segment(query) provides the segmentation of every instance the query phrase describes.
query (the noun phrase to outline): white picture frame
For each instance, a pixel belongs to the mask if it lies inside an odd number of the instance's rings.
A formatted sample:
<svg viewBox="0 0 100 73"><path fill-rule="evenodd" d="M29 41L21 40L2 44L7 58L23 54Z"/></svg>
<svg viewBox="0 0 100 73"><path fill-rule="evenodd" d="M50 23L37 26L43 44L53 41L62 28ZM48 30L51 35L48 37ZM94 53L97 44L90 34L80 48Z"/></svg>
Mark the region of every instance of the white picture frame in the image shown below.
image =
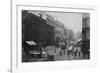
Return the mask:
<svg viewBox="0 0 100 73"><path fill-rule="evenodd" d="M11 21L12 32L11 30L12 36L11 42L12 46L11 51L12 52L11 59L11 69L12 73L16 73L30 71L28 72L33 71L31 72L39 71L54 70L74 68L80 68L95 67L97 64L97 55L96 42L95 37L96 39L96 31L95 33L96 27L96 23L97 25L96 18L96 7L94 6L89 6L73 5L68 5L52 4L44 4L46 5L38 3L37 4L24 2L25 1L23 1L16 0L11 2L11 19L12 23ZM49 11L55 11L72 12L81 12L90 13L90 48L91 46L90 60L85 60L63 61L47 62L36 62L26 63L22 63L21 58L21 33L22 35L21 30L21 10L24 10L22 9L29 10L39 10L46 11L44 10Z"/></svg>

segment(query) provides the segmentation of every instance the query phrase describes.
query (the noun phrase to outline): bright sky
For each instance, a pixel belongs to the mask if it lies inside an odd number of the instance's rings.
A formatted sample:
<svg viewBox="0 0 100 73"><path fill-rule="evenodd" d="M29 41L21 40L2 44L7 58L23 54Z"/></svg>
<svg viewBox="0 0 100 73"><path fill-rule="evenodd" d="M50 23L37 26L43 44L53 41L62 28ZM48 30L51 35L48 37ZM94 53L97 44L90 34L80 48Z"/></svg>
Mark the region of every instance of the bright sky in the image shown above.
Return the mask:
<svg viewBox="0 0 100 73"><path fill-rule="evenodd" d="M81 32L82 30L82 13L68 13L54 12L48 12L46 13L51 15L56 19L64 24L65 28L70 29L71 29L76 33L77 32Z"/></svg>

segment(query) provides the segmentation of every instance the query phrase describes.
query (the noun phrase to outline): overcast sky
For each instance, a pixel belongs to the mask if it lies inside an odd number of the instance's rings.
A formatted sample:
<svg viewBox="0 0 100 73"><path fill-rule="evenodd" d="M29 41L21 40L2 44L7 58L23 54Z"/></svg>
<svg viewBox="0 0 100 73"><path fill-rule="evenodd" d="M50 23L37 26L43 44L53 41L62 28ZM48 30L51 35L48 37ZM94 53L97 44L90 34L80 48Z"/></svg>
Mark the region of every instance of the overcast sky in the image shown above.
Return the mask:
<svg viewBox="0 0 100 73"><path fill-rule="evenodd" d="M48 12L46 13L51 15L56 19L64 24L65 28L70 29L71 29L76 33L77 32L81 32L82 30L82 13L68 13L54 12Z"/></svg>

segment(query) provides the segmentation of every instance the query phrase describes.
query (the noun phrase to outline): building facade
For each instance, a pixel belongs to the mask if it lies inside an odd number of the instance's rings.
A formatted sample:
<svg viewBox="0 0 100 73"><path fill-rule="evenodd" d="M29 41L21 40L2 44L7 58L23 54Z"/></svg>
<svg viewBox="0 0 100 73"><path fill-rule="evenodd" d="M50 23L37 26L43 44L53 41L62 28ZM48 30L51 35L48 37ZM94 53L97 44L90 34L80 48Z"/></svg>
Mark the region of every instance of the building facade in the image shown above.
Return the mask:
<svg viewBox="0 0 100 73"><path fill-rule="evenodd" d="M54 33L55 31L54 35L55 39L58 38L63 39L64 37L64 29L65 29L63 24L57 20L56 20L51 16L48 14L47 15L47 24L54 27Z"/></svg>
<svg viewBox="0 0 100 73"><path fill-rule="evenodd" d="M82 15L82 39L85 40L90 39L90 14L86 13L85 13L83 14Z"/></svg>
<svg viewBox="0 0 100 73"><path fill-rule="evenodd" d="M42 42L50 42L53 38L54 40L54 27L47 24L45 19L42 18L41 13L40 16L38 16L34 14L24 10L22 12L22 39L23 43L25 41L33 41L37 43Z"/></svg>

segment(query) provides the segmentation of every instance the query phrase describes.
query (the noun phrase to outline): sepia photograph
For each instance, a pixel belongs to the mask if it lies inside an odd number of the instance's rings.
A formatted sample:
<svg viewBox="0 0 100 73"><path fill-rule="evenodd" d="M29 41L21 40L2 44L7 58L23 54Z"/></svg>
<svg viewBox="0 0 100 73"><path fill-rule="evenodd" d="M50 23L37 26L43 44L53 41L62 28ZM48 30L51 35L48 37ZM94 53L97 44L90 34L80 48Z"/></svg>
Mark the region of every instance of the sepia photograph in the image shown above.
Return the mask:
<svg viewBox="0 0 100 73"><path fill-rule="evenodd" d="M63 61L80 60L90 60L90 25L90 13L74 12L70 12L52 11L48 11L30 10L21 10L21 17L22 15L21 21L22 31L21 29L22 35L22 39L21 41L22 45L21 50L22 54L22 63L29 62L38 62L55 61Z"/></svg>

